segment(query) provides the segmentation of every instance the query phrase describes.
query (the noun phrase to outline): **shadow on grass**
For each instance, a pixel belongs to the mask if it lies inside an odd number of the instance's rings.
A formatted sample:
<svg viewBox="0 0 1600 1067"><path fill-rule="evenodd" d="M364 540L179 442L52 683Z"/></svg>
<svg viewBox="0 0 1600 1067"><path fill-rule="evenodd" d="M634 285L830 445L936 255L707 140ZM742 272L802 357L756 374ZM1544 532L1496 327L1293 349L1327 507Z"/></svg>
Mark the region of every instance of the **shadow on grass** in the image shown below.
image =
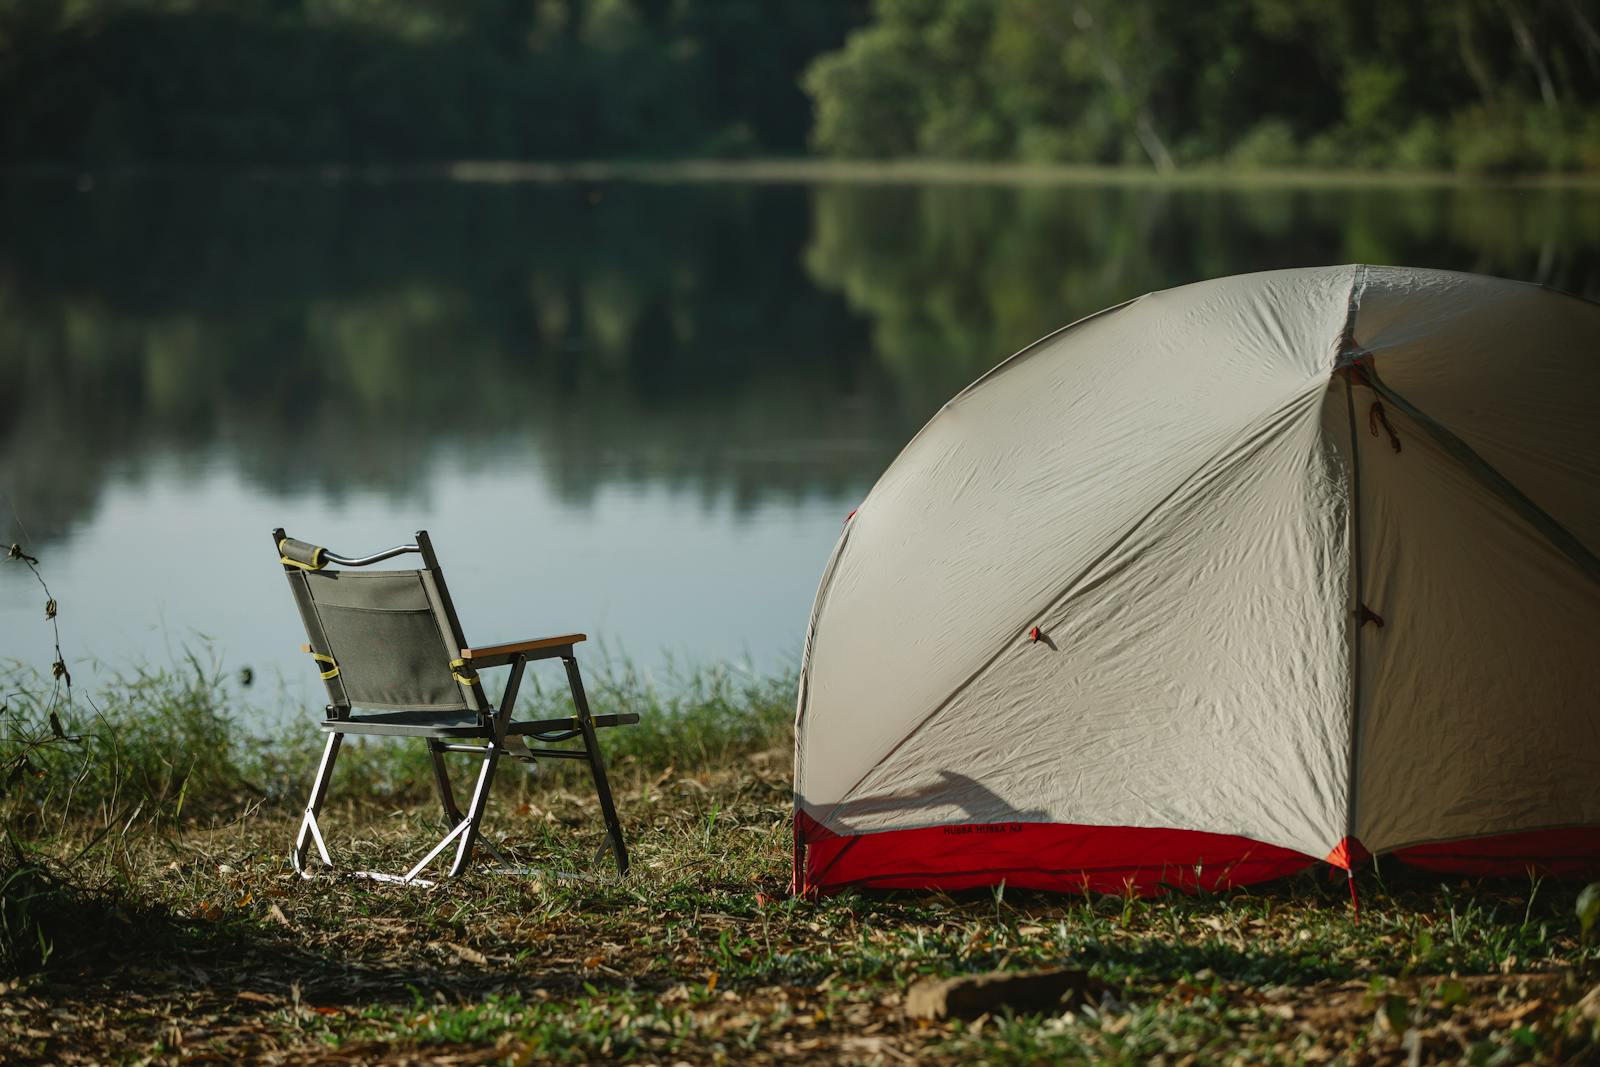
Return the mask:
<svg viewBox="0 0 1600 1067"><path fill-rule="evenodd" d="M411 1002L424 995L473 996L513 986L520 990L544 989L554 993L613 984L606 976L547 970L538 973L490 961L469 949L458 948L456 959L428 958L420 945L398 937L401 955L379 959L343 944L338 932L290 930L286 920L250 914L237 917L186 915L164 903L139 900L114 886L89 887L75 882L46 863L30 862L0 870L5 892L0 908L5 924L0 977L65 989L136 990L141 997L182 997L202 993L217 997L327 1005L368 1005L385 1002Z"/></svg>

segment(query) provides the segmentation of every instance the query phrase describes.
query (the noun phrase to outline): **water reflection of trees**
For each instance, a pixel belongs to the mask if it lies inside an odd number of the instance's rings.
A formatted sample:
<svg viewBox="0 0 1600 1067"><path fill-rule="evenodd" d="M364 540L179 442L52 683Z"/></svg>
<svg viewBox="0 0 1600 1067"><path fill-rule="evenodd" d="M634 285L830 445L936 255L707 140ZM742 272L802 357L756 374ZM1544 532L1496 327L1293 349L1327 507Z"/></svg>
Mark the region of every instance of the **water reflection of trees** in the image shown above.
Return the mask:
<svg viewBox="0 0 1600 1067"><path fill-rule="evenodd" d="M864 327L835 299L808 284L798 259L810 223L803 189L627 186L505 188L417 185L359 189L254 183L180 185L144 183L84 194L37 186L0 191L0 356L9 384L0 401L0 479L39 526L54 534L87 509L110 468L136 474L150 454L224 449L253 480L273 489L418 491L421 471L447 447L466 462L505 462L508 450L539 466L569 500L619 481L675 486L749 505L764 494L793 495L857 484L883 463L907 431L867 353Z"/></svg>
<svg viewBox="0 0 1600 1067"><path fill-rule="evenodd" d="M806 267L818 286L838 292L872 323L872 346L885 366L923 408L936 404L993 362L1060 325L1141 293L1209 277L1280 267L1339 262L1397 263L1473 271L1537 281L1600 298L1600 195L1580 190L1467 187L1229 187L1087 184L1064 186L829 186L818 189Z"/></svg>
<svg viewBox="0 0 1600 1067"><path fill-rule="evenodd" d="M869 481L917 425L954 391L1006 354L1066 321L1140 293L1213 275L1299 264L1350 261L1409 262L1529 278L1600 297L1600 196L1575 190L1224 188L1161 185L1000 187L566 185L562 186L320 185L309 182L126 181L88 191L41 183L0 184L0 493L12 495L40 538L56 535L89 510L108 476L140 477L153 456L208 457L219 450L258 484L280 491L417 493L441 454L487 465L516 454L577 503L611 483L661 485L748 505L763 498L842 490Z"/></svg>

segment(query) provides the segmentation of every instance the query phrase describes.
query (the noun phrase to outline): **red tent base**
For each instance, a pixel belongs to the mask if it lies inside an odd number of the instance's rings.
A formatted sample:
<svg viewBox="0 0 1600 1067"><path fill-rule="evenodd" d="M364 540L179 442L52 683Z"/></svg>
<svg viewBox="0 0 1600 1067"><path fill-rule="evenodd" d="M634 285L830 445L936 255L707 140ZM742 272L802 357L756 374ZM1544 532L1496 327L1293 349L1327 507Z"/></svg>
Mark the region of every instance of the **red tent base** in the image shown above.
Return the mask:
<svg viewBox="0 0 1600 1067"><path fill-rule="evenodd" d="M1187 830L1033 823L968 824L850 836L835 835L802 813L796 821L795 891L826 892L852 887L955 890L996 885L1065 892L1132 893L1146 897L1168 891L1218 890L1287 876L1321 861L1309 855L1235 836ZM1401 849L1394 854L1408 863L1438 871L1482 876L1538 874L1569 878L1600 872L1600 827L1503 835ZM1368 855L1359 842L1346 840L1325 859L1339 868L1358 863Z"/></svg>
<svg viewBox="0 0 1600 1067"><path fill-rule="evenodd" d="M1524 876L1531 872L1537 875L1564 879L1600 877L1600 827L1581 827L1491 836L1444 843L1415 846L1398 850L1393 854L1407 863L1433 871L1474 876Z"/></svg>

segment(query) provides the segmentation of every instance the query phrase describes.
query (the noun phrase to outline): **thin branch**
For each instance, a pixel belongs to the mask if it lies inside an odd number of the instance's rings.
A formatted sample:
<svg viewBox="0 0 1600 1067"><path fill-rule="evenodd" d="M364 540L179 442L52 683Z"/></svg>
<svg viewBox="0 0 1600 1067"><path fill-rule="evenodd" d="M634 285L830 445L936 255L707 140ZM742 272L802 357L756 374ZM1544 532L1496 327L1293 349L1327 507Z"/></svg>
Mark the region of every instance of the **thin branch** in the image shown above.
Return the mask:
<svg viewBox="0 0 1600 1067"><path fill-rule="evenodd" d="M1559 108L1559 98L1548 68L1539 50L1531 28L1511 0L1500 0L1500 5L1509 25L1519 50L1535 74L1543 101L1549 109Z"/></svg>

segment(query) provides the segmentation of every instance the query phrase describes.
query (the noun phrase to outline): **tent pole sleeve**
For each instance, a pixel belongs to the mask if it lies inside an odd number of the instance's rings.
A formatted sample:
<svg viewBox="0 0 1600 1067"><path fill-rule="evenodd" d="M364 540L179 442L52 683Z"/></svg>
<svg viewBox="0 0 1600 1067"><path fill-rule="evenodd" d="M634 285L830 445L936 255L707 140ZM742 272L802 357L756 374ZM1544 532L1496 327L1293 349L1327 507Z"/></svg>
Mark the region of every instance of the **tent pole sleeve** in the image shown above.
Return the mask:
<svg viewBox="0 0 1600 1067"><path fill-rule="evenodd" d="M1350 499L1350 543L1352 602L1346 623L1350 637L1350 716L1349 771L1346 802L1347 815L1346 838L1356 838L1358 769L1361 737L1360 729L1362 673L1361 645L1363 634L1362 606L1365 602L1363 549L1361 535L1359 440L1356 422L1351 374L1345 373L1345 381L1351 462Z"/></svg>

